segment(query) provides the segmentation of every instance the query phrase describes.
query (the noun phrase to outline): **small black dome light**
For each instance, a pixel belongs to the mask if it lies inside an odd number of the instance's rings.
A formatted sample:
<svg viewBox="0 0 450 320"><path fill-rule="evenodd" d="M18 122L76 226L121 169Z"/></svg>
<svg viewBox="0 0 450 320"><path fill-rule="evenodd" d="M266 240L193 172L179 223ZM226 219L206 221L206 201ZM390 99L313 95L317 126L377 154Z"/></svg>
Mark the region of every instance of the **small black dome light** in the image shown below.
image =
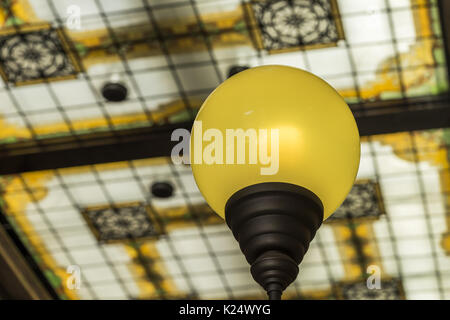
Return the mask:
<svg viewBox="0 0 450 320"><path fill-rule="evenodd" d="M101 92L104 98L109 101L114 102L120 102L125 100L127 96L128 91L127 87L123 84L119 82L108 82L102 87Z"/></svg>
<svg viewBox="0 0 450 320"><path fill-rule="evenodd" d="M164 181L160 182L156 182L152 184L151 188L151 192L155 197L162 198L167 198L172 196L173 194L174 189L171 183Z"/></svg>
<svg viewBox="0 0 450 320"><path fill-rule="evenodd" d="M247 66L233 65L235 66L231 66L228 71L228 78L229 78L234 75L242 71L249 69L249 67Z"/></svg>

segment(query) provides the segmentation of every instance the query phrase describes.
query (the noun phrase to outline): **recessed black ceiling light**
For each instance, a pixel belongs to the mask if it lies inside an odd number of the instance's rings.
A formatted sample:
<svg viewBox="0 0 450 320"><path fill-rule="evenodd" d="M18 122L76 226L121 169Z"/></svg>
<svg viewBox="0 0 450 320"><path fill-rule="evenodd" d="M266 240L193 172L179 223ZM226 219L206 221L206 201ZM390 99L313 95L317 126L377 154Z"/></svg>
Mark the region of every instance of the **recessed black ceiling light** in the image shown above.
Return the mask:
<svg viewBox="0 0 450 320"><path fill-rule="evenodd" d="M174 191L172 184L166 181L162 181L160 182L156 182L151 185L151 192L155 197L162 198L167 198L172 196Z"/></svg>
<svg viewBox="0 0 450 320"><path fill-rule="evenodd" d="M229 78L234 75L242 71L249 69L249 67L248 66L234 65L235 66L231 66L228 71L228 78Z"/></svg>
<svg viewBox="0 0 450 320"><path fill-rule="evenodd" d="M102 87L101 92L102 94L105 99L111 102L120 102L125 100L127 96L128 91L127 87L123 84L119 82L108 82Z"/></svg>

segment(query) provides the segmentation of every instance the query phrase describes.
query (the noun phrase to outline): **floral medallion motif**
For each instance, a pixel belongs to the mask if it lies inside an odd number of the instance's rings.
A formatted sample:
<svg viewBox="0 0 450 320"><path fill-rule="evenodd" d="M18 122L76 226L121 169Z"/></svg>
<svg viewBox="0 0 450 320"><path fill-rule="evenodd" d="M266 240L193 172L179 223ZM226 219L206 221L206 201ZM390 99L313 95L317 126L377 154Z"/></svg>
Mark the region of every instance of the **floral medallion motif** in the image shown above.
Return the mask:
<svg viewBox="0 0 450 320"><path fill-rule="evenodd" d="M326 222L343 221L350 219L375 219L384 213L383 204L378 184L372 181L367 181L365 182L360 182L355 184L345 200L335 213L328 218Z"/></svg>
<svg viewBox="0 0 450 320"><path fill-rule="evenodd" d="M342 283L337 286L338 291L340 299L349 300L400 300L405 299L401 283L398 279L392 279L388 280L380 281L380 287L378 290L377 288L369 289L367 286L366 281L361 281L350 283Z"/></svg>
<svg viewBox="0 0 450 320"><path fill-rule="evenodd" d="M111 206L87 208L82 212L84 216L97 238L101 242L122 241L137 240L142 238L157 237L160 233L156 224L151 221L146 207L141 204L131 204L114 207Z"/></svg>
<svg viewBox="0 0 450 320"><path fill-rule="evenodd" d="M74 78L79 71L79 69L75 60L70 52L62 34L59 30L48 28L40 29L21 29L0 33L0 70L5 81L18 85L57 80L70 78Z"/></svg>
<svg viewBox="0 0 450 320"><path fill-rule="evenodd" d="M269 51L274 51L285 50L291 48L308 48L335 45L337 41L343 38L342 29L338 15L336 1L324 0L272 0L268 1L253 1L250 3L251 11L255 26L259 31L258 35L263 48Z"/></svg>

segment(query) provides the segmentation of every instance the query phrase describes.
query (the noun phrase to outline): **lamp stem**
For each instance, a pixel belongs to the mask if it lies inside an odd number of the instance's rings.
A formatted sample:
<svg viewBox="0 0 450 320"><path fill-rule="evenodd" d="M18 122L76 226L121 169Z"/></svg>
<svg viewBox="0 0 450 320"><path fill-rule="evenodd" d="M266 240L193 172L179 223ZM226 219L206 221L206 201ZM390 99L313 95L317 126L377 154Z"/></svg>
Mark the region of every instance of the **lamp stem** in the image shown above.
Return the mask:
<svg viewBox="0 0 450 320"><path fill-rule="evenodd" d="M281 300L282 292L280 291L272 291L268 292L269 301L270 300Z"/></svg>
<svg viewBox="0 0 450 320"><path fill-rule="evenodd" d="M282 292L280 291L272 291L268 292L269 301L270 300L281 300L282 294Z"/></svg>

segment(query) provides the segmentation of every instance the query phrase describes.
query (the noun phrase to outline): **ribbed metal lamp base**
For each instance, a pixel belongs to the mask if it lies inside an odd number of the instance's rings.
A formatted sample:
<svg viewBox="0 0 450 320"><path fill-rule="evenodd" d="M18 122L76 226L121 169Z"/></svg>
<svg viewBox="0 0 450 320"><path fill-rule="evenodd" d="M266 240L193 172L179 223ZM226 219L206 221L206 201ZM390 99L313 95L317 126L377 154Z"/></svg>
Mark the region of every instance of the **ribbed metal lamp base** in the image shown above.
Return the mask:
<svg viewBox="0 0 450 320"><path fill-rule="evenodd" d="M312 192L302 187L286 183L262 183L247 187L233 194L228 201L225 208L225 219L247 260L251 266L251 273L256 282L260 284L266 291L271 300L281 299L282 292L296 279L299 271L298 267L323 219L323 206L319 198Z"/></svg>

